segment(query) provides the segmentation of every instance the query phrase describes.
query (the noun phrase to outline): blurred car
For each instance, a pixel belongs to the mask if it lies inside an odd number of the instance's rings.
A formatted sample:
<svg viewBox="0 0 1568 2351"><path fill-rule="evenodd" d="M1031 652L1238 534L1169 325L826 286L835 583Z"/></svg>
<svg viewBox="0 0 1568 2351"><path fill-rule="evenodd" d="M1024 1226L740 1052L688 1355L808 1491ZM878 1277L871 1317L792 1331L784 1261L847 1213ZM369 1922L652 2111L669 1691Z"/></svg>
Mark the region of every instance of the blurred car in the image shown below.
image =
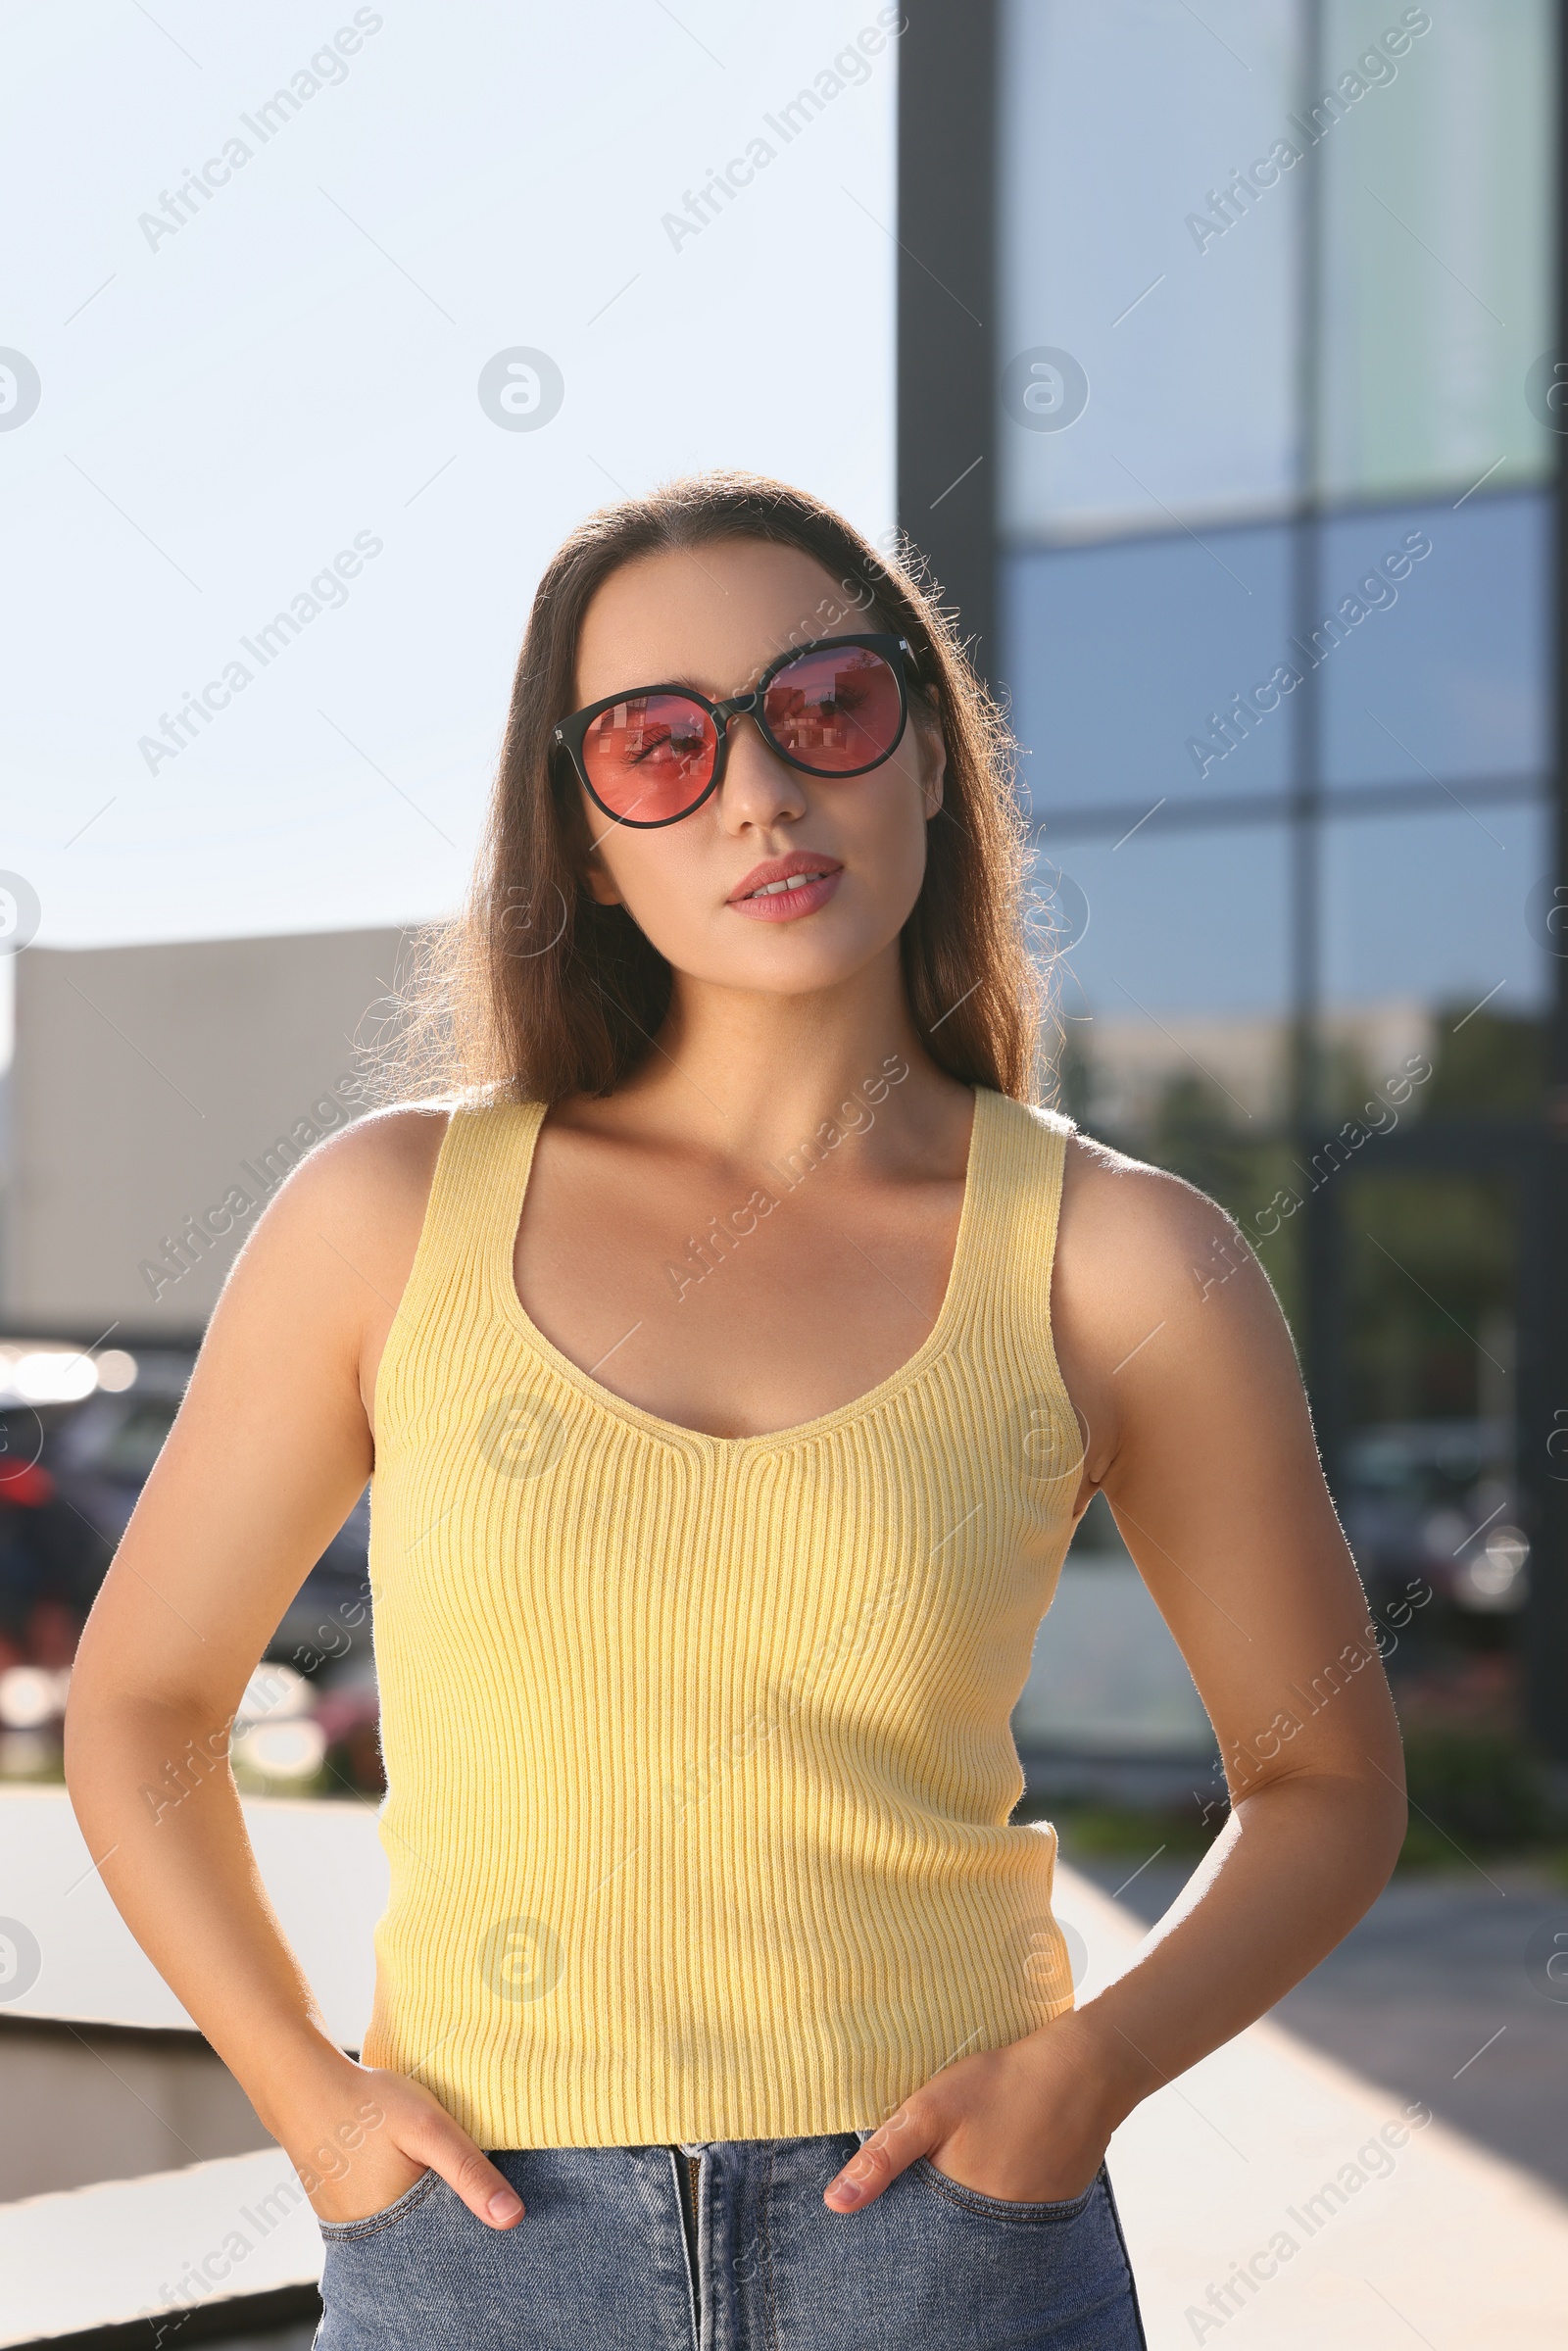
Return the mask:
<svg viewBox="0 0 1568 2351"><path fill-rule="evenodd" d="M1374 1609L1419 1583L1459 1612L1472 1616L1508 1615L1522 1608L1528 1596L1530 1543L1522 1527L1510 1423L1469 1419L1372 1425L1355 1432L1345 1446L1340 1506L1342 1520Z"/></svg>
<svg viewBox="0 0 1568 2351"><path fill-rule="evenodd" d="M113 1547L123 1533L137 1497L169 1433L195 1360L191 1353L160 1350L136 1357L132 1384L117 1392L100 1390L76 1403L45 1407L36 1417L46 1421L41 1456L72 1504L84 1515Z"/></svg>
<svg viewBox="0 0 1568 2351"><path fill-rule="evenodd" d="M386 1785L379 1736L379 1702L373 1661L368 1645L340 1664L326 1666L318 1680L316 1718L325 1741L325 1761L328 1772L365 1792L381 1792Z"/></svg>
<svg viewBox="0 0 1568 2351"><path fill-rule="evenodd" d="M92 1569L78 1580L82 1611L89 1605L178 1409L195 1358L188 1352L147 1350L135 1358L133 1383L116 1394L100 1390L79 1401L29 1415L43 1425L39 1463L78 1525L94 1539ZM293 1596L264 1654L313 1677L328 1664L369 1649L368 1488ZM0 1522L4 1512L4 1485L0 1481Z"/></svg>
<svg viewBox="0 0 1568 2351"><path fill-rule="evenodd" d="M42 1414L29 1406L0 1408L0 1672L21 1667L55 1669L70 1665L84 1618L108 1565L114 1543L99 1524L75 1508L45 1457L49 1434Z"/></svg>

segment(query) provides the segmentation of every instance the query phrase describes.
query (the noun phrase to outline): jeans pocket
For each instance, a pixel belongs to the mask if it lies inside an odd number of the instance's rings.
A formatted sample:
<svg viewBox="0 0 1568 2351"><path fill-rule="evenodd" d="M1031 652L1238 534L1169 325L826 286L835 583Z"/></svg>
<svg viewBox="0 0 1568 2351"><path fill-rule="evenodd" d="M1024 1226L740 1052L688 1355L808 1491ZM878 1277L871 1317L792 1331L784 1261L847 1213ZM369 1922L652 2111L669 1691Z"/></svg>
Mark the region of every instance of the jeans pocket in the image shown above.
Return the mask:
<svg viewBox="0 0 1568 2351"><path fill-rule="evenodd" d="M1102 2167L1082 2193L1064 2200L1025 2201L999 2198L977 2191L942 2173L926 2156L919 2156L909 2168L927 2187L960 2209L973 2213L977 2217L1031 2226L1047 2226L1073 2221L1083 2214L1105 2186Z"/></svg>
<svg viewBox="0 0 1568 2351"><path fill-rule="evenodd" d="M343 2242L373 2234L398 2225L422 2203L440 2180L440 2175L428 2165L411 2185L389 2205L362 2218L341 2222L330 2222L318 2217L318 2229L324 2242Z"/></svg>

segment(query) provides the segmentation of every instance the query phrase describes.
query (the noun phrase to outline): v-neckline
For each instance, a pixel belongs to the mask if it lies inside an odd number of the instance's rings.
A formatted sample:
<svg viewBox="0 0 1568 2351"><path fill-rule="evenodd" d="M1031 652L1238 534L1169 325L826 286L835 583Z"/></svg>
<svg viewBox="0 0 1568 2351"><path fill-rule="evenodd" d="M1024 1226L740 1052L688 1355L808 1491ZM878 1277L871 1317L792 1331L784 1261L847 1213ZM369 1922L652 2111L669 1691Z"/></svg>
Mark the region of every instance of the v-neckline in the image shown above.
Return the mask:
<svg viewBox="0 0 1568 2351"><path fill-rule="evenodd" d="M976 1233L990 1172L989 1146L992 1116L999 1100L994 1090L976 1083L959 1219L946 1290L932 1327L914 1354L861 1395L810 1419L773 1431L724 1438L663 1418L621 1396L584 1371L539 1329L520 1300L514 1275L515 1247L539 1136L549 1105L539 1102L516 1105L510 1114L525 1121L518 1138L513 1184L501 1188L510 1208L495 1219L492 1273L499 1307L510 1324L541 1357L588 1400L646 1436L669 1445L696 1448L716 1459L774 1451L829 1434L866 1416L920 1376L945 1351L963 1311L976 1253Z"/></svg>

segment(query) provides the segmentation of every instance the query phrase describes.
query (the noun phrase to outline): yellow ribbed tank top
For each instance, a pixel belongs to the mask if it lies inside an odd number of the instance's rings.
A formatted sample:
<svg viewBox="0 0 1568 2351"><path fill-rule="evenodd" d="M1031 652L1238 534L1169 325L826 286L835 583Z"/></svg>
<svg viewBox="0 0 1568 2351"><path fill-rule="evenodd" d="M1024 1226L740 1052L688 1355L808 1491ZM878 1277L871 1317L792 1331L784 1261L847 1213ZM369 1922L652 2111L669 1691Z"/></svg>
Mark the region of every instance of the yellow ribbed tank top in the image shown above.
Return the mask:
<svg viewBox="0 0 1568 2351"><path fill-rule="evenodd" d="M363 2062L416 2076L486 2149L788 2136L872 2127L950 2059L1016 2040L1073 2003L1067 1949L1052 1912L1054 1832L1007 1821L1024 1788L1010 1722L1068 1540L1085 1445L1053 1349L1049 1295L1069 1120L979 1087L951 1282L932 1329L914 1356L859 1398L782 1432L724 1440L667 1422L602 1387L543 1337L515 1296L512 1255L543 1103L457 1108L443 1139L417 1251L378 1370L369 1566L387 1788L378 1821L391 1871Z"/></svg>

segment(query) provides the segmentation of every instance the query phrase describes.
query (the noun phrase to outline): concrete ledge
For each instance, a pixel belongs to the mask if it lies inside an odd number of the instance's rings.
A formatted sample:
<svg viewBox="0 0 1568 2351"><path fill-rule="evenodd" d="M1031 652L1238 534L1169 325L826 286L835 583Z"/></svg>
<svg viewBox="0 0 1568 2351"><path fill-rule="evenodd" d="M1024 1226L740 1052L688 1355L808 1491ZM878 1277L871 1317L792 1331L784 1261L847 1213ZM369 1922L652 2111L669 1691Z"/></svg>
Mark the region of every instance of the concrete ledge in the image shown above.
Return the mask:
<svg viewBox="0 0 1568 2351"><path fill-rule="evenodd" d="M157 2174L270 2147L273 2143L236 2080L201 2035L191 2031L139 2030L12 2016L0 2006L0 2206L11 2200Z"/></svg>
<svg viewBox="0 0 1568 2351"><path fill-rule="evenodd" d="M312 2287L290 2287L207 2309L52 2337L40 2337L12 2351L187 2351L187 2347L217 2343L222 2351L309 2351L321 2316L320 2295Z"/></svg>
<svg viewBox="0 0 1568 2351"><path fill-rule="evenodd" d="M128 1932L97 1874L64 1787L0 1788L0 1884L4 1886L2 1934L15 1922L31 1939L18 1986L5 2000L9 2015L105 2025L194 2030L193 2021ZM242 1801L247 1829L267 1889L322 2007L329 2030L342 2047L358 2050L370 2011L375 1978L371 1931L387 1900L388 1869L377 1832L375 1802L250 1797ZM201 1802L199 1787L185 1801Z"/></svg>
<svg viewBox="0 0 1568 2351"><path fill-rule="evenodd" d="M0 2208L0 2346L15 2346L58 2339L161 2314L205 2313L225 2308L236 2329L248 2323L256 2297L318 2285L324 2251L314 2212L285 2152L276 2148L146 2177L23 2200ZM163 2328L161 2340L176 2344L192 2338L187 2326Z"/></svg>

